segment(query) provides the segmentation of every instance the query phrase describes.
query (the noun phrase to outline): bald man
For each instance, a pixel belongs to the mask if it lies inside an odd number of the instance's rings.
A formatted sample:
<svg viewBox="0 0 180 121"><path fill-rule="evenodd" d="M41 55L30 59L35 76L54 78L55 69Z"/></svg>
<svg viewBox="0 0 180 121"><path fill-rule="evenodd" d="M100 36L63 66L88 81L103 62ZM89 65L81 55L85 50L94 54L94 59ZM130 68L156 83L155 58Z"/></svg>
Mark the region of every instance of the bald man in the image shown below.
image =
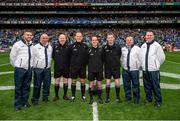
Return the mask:
<svg viewBox="0 0 180 121"><path fill-rule="evenodd" d="M34 84L33 93L32 101L31 99L33 105L38 105L38 103L40 96L41 86L43 82L42 97L43 95L42 100L47 103L49 94L50 87L51 81L51 72L50 67L51 65L52 49L51 45L49 43L49 39L48 35L44 33L45 34L42 34L40 38L40 42L34 46L33 50L34 52L33 64L34 72L34 79L33 86Z"/></svg>
<svg viewBox="0 0 180 121"><path fill-rule="evenodd" d="M54 73L55 83L54 88L55 92L55 96L53 100L54 101L55 101L59 100L59 96L58 94L60 86L60 77L64 78L63 79L63 88L64 92L63 99L65 100L69 100L69 97L67 95L68 86L69 70L70 60L69 47L67 41L66 35L64 34L60 34L58 40L58 41L54 47L53 48L53 52L52 57L54 61Z"/></svg>
<svg viewBox="0 0 180 121"><path fill-rule="evenodd" d="M71 101L73 102L75 101L76 87L76 81L79 77L80 78L81 88L81 98L83 102L86 101L85 92L86 87L85 89L86 84L85 86L86 71L86 67L88 59L88 47L87 45L83 43L83 36L82 32L78 32L80 31L76 32L75 37L76 42L74 44L70 45L69 50L70 48L70 56L71 54L70 59L71 57L70 62L70 76L72 80L71 87L72 94Z"/></svg>
<svg viewBox="0 0 180 121"><path fill-rule="evenodd" d="M122 49L122 53L121 60L123 69L122 74L123 81L124 85L124 89L126 101L131 101L133 97L133 101L135 104L139 104L140 99L139 84L139 75L140 61L139 57L140 49L137 45L134 45L134 40L132 36L128 36L127 38L126 36L126 44ZM132 86L132 90L131 92L131 88Z"/></svg>

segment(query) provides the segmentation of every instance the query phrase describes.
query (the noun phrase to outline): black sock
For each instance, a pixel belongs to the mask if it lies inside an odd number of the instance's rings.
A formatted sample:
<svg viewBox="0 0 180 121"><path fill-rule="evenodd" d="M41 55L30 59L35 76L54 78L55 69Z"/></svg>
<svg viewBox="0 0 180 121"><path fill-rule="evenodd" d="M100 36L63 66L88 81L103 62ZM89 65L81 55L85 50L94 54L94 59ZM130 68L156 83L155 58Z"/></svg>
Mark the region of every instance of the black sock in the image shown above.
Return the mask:
<svg viewBox="0 0 180 121"><path fill-rule="evenodd" d="M116 94L116 98L118 98L119 100L120 96L120 86L115 86Z"/></svg>
<svg viewBox="0 0 180 121"><path fill-rule="evenodd" d="M106 85L106 98L109 99L110 87L110 85Z"/></svg>
<svg viewBox="0 0 180 121"><path fill-rule="evenodd" d="M76 85L77 84L73 83L71 85L72 96L75 97L76 89Z"/></svg>
<svg viewBox="0 0 180 121"><path fill-rule="evenodd" d="M63 85L64 92L64 96L66 96L67 95L68 85L69 84L65 83Z"/></svg>
<svg viewBox="0 0 180 121"><path fill-rule="evenodd" d="M93 91L90 87L89 90L90 99L93 99L93 93L92 95Z"/></svg>
<svg viewBox="0 0 180 121"><path fill-rule="evenodd" d="M55 96L58 97L59 88L59 84L55 84L54 88L55 90Z"/></svg>
<svg viewBox="0 0 180 121"><path fill-rule="evenodd" d="M85 84L83 83L81 83L81 93L83 97L85 94Z"/></svg>
<svg viewBox="0 0 180 121"><path fill-rule="evenodd" d="M102 90L103 89L98 89L97 94L98 92L98 98L101 98Z"/></svg>

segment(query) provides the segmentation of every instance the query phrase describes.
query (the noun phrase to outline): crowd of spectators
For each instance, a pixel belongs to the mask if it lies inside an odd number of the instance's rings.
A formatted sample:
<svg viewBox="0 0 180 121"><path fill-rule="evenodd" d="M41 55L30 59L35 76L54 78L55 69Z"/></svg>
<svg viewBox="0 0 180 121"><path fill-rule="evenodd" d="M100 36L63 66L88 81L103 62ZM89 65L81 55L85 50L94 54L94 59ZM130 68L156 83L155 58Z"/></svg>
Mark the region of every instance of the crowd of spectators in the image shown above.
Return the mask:
<svg viewBox="0 0 180 121"><path fill-rule="evenodd" d="M75 3L118 3L122 2L126 3L124 2L132 3L136 2L137 3L152 3L167 2L178 2L178 0L0 0L0 2L5 3L70 3L68 2Z"/></svg>
<svg viewBox="0 0 180 121"><path fill-rule="evenodd" d="M133 2L140 3L152 3L167 2L178 2L178 0L0 0L0 2L7 3L135 3Z"/></svg>
<svg viewBox="0 0 180 121"><path fill-rule="evenodd" d="M136 44L140 46L144 41L144 36L145 32L149 29L117 29L119 28L113 29L97 29L93 28L95 29L78 29L83 32L84 38L84 43L90 45L90 40L92 35L97 35L101 46L105 44L106 44L106 33L110 31L114 33L116 37L115 42L121 46L123 46L125 43L125 37L129 35L133 36ZM57 42L58 36L60 33L64 33L66 34L68 39L68 43L71 44L75 41L74 38L74 33L78 30L76 29L32 29L33 33L34 36L33 41L34 44L39 42L40 35L45 32L46 33L49 35L51 44L53 45L54 44ZM172 43L180 42L180 33L179 29L161 28L153 29L154 33L155 32L156 37L156 41L163 45L167 44ZM21 40L21 36L24 30L20 29L1 29L0 32L0 49L4 48L8 48L13 45L14 42ZM180 47L176 47L179 48L180 50Z"/></svg>
<svg viewBox="0 0 180 121"><path fill-rule="evenodd" d="M4 24L4 22L14 22L14 21L19 23L26 22L31 22L38 21L40 23L42 22L46 24L62 22L72 22L76 23L81 22L100 22L100 23L112 21L141 21L145 22L152 21L160 21L158 22L165 21L171 21L173 23L177 21L180 21L180 17L175 17L177 16L172 17L162 16L157 17L157 16L144 17L138 16L133 17L125 16L121 17L115 16L101 16L103 15L96 17L0 17L0 24Z"/></svg>

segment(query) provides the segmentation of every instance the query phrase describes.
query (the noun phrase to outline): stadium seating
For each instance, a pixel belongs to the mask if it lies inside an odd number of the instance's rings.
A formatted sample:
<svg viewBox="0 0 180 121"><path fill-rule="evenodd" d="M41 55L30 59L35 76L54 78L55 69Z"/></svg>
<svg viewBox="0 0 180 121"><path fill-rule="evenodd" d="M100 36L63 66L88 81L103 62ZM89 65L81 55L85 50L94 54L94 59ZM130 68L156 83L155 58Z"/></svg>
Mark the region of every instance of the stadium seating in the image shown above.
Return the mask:
<svg viewBox="0 0 180 121"><path fill-rule="evenodd" d="M56 3L54 2L59 3L66 3L70 2L77 3L114 3L127 2L132 3L137 2L141 3L142 2L146 3L150 3L154 2L152 3L165 2L175 2L177 1L178 3L178 0L1 0L0 2L15 3L13 2L20 3Z"/></svg>
<svg viewBox="0 0 180 121"><path fill-rule="evenodd" d="M116 36L116 43L118 43L120 45L124 45L124 43L125 37L129 35L134 36L135 40L135 42L139 45L141 45L143 43L144 39L143 37L146 30L148 29L111 29L113 30L107 29L94 29L96 30L90 29L80 29L78 30L82 30L84 35L84 42L88 44L89 44L90 38L91 36L95 34L97 35L101 45L104 45L106 42L106 33L109 31L113 31ZM34 34L33 42L36 43L39 41L39 38L42 33L45 32L50 36L50 39L52 44L57 41L58 35L61 33L66 33L68 37L68 40L69 44L73 43L74 41L74 35L73 35L76 30L77 29L33 29L31 30L35 33ZM156 40L162 44L166 43L179 42L180 42L179 31L179 29L176 29L164 28L162 29L153 29L156 35ZM20 40L23 30L19 29L4 29L0 31L0 46L6 47L13 44L15 42Z"/></svg>

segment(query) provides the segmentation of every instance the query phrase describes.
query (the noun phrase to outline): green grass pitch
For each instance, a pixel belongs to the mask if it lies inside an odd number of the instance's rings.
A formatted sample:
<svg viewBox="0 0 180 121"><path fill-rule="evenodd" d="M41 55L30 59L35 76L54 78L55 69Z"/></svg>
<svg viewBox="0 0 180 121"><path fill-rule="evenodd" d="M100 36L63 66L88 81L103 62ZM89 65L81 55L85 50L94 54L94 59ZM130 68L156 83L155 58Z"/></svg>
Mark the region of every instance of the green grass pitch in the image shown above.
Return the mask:
<svg viewBox="0 0 180 121"><path fill-rule="evenodd" d="M0 120L59 120L93 120L93 113L92 115L93 110L92 105L88 104L89 99L88 90L86 93L87 98L87 102L81 102L80 97L80 90L77 91L77 100L73 103L62 99L62 93L63 91L61 87L60 94L61 99L59 101L55 102L52 101L54 94L54 89L52 83L50 93L50 98L49 96L50 101L46 104L40 100L39 105L37 106L32 106L29 108L24 108L19 112L15 112L13 107L14 95L14 90L0 90ZM137 105L131 102L127 102L123 101L122 103L118 104L115 101L115 90L113 87L111 90L111 102L108 104L98 104L98 114L99 120L158 120L180 120L180 90L162 89L163 103L161 108L156 108L151 104L146 105L143 103L144 99L144 90L142 86L140 89L141 99L141 103ZM175 52L173 53L166 53L166 59L165 63L161 67L161 72L167 72L176 74L180 74L180 52ZM0 73L4 72L13 71L13 67L9 64L9 53L0 53ZM8 74L0 75L0 86L14 86L13 73ZM180 79L171 77L161 76L161 82L169 84L180 84ZM123 86L121 86L121 97L124 101L124 94ZM105 91L103 88L103 98L105 98ZM69 89L67 94L71 95L71 91ZM32 87L31 91L30 100L32 95Z"/></svg>

